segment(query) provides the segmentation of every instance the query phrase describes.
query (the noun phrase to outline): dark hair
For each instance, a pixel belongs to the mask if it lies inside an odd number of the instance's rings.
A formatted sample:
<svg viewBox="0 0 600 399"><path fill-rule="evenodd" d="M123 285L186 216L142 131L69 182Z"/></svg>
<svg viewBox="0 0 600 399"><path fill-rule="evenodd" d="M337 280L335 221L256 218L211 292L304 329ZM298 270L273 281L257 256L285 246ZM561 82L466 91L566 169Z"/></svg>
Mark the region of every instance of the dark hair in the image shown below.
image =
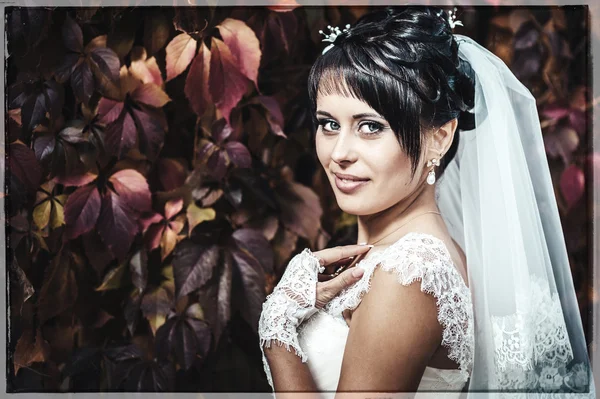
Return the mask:
<svg viewBox="0 0 600 399"><path fill-rule="evenodd" d="M469 63L458 58L458 47L447 19L448 15L438 7L401 7L389 6L364 15L346 31L335 37L334 46L316 60L309 73L308 86L313 122L316 128L316 99L318 93L326 94L339 93L362 100L379 113L389 122L401 146L411 159L412 164L411 173L413 177L420 159L422 138L422 129L439 127L454 118L458 118L458 125L452 145L440 161L440 165L436 172L438 178L457 152L460 131L473 129L473 116L469 111L474 105L474 83L473 72Z"/></svg>

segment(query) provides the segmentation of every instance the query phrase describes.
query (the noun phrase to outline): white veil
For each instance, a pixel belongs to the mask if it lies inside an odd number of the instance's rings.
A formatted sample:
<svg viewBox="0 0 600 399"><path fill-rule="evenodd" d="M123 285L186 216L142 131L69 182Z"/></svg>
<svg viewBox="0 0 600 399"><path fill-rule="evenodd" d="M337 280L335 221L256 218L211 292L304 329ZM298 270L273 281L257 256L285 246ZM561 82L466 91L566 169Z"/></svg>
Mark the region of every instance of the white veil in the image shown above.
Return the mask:
<svg viewBox="0 0 600 399"><path fill-rule="evenodd" d="M459 57L469 62L475 74L475 129L460 132L459 150L437 184L436 201L453 238L464 250L467 260L469 283L473 297L475 325L475 360L467 391L490 392L488 397L502 397L504 392L529 392L526 397L541 397L530 392L590 393L578 397L595 398L595 389L565 244L544 147L535 98L500 59L468 37L455 34L459 47ZM552 394L547 397L573 396Z"/></svg>

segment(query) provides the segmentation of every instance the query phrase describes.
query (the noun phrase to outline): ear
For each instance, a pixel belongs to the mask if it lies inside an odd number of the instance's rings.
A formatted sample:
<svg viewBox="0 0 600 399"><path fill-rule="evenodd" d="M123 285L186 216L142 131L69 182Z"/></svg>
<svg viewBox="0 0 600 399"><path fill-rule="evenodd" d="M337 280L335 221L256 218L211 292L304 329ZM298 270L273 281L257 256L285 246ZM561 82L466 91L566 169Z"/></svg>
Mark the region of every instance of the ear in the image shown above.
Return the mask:
<svg viewBox="0 0 600 399"><path fill-rule="evenodd" d="M443 156L448 150L452 144L455 132L458 124L458 119L454 118L432 132L428 149L427 160L429 160L433 158L440 159L440 154Z"/></svg>

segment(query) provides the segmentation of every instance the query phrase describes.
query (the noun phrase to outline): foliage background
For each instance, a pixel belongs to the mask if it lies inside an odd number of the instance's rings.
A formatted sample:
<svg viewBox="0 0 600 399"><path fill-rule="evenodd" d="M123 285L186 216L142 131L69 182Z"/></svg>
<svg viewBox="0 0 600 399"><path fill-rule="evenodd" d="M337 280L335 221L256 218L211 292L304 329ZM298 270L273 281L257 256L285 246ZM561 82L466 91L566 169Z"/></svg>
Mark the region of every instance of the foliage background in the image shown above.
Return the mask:
<svg viewBox="0 0 600 399"><path fill-rule="evenodd" d="M319 249L353 242L356 235L355 219L338 210L330 186L322 174L313 147L306 83L309 67L325 46L318 29L352 23L370 8L366 6L330 7L271 6L255 7L6 8L8 51L5 135L6 165L7 274L9 293L7 391L269 391L261 364L256 328L261 305L292 256L306 246ZM589 20L587 7L537 7L532 9L492 6L460 9L458 15L465 25L455 30L473 37L500 56L536 96L584 328L591 342L591 309L598 297L591 284L591 208L591 188L598 183L600 154L591 152L591 108L597 104L590 91Z"/></svg>

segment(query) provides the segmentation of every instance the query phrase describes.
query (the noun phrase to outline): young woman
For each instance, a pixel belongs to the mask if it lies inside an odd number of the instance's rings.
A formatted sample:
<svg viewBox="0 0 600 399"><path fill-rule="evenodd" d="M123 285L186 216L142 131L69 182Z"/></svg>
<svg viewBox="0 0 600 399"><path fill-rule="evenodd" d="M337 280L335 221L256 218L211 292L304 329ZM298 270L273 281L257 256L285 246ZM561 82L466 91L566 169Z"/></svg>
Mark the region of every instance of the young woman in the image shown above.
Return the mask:
<svg viewBox="0 0 600 399"><path fill-rule="evenodd" d="M545 155L534 98L499 59L467 37L452 34L454 19L436 7L386 8L366 15L342 31L335 28L327 38L331 43L313 65L309 78L309 92L316 121L316 154L331 184L341 209L358 217L358 244L312 252L308 248L293 258L277 286L265 302L258 328L266 375L274 391L331 391L333 395L350 391L393 392L446 391L457 397L464 391L588 392L595 397L585 342ZM333 271L350 256L358 257L347 271Z"/></svg>

